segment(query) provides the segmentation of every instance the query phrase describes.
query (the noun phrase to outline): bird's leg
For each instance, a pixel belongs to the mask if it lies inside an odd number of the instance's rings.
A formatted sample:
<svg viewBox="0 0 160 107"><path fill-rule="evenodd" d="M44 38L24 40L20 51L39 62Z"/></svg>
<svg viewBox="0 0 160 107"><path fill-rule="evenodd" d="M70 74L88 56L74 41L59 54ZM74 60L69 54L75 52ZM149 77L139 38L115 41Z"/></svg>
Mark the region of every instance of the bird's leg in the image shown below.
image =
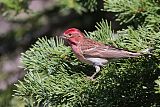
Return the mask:
<svg viewBox="0 0 160 107"><path fill-rule="evenodd" d="M96 72L89 78L92 79L93 81L93 79L98 72L100 71L100 67L96 65L94 66L96 70Z"/></svg>

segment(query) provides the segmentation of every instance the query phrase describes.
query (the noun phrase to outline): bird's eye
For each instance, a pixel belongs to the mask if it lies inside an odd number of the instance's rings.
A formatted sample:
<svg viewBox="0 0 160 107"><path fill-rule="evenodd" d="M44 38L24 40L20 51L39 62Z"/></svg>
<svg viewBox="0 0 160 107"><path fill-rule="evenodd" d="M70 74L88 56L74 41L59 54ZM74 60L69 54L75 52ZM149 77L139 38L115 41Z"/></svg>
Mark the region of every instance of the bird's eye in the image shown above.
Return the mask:
<svg viewBox="0 0 160 107"><path fill-rule="evenodd" d="M71 35L73 34L68 34L69 37L73 36Z"/></svg>

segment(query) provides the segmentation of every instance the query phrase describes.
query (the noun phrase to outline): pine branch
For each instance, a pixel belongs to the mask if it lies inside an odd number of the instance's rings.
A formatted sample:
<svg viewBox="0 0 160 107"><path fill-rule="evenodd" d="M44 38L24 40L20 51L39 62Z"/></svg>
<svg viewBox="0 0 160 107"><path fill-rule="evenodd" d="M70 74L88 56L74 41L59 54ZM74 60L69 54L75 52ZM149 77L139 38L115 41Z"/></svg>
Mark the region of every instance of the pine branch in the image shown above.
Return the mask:
<svg viewBox="0 0 160 107"><path fill-rule="evenodd" d="M22 54L22 62L24 63L24 67L28 69L26 70L33 71L40 71L38 72L48 70L48 73L53 73L49 71L51 70L52 71L51 69L53 69L53 71L57 69L58 67L58 69L62 69L62 66L65 66L63 65L61 65L63 58L65 58L67 54L71 51L68 48L63 46L62 44L63 44L62 40L56 39L56 41L53 39L47 41L47 40L43 38L36 42L36 43L30 50L25 53L27 54ZM48 60L49 58L53 58L49 60Z"/></svg>
<svg viewBox="0 0 160 107"><path fill-rule="evenodd" d="M160 93L160 79L156 79L158 80L155 80L156 85L155 90L156 88L156 93Z"/></svg>
<svg viewBox="0 0 160 107"><path fill-rule="evenodd" d="M115 42L120 46L118 47L126 48L130 50L135 50L137 51L153 47L153 48L159 45L157 42L159 41L159 32L157 33L152 29L139 27L138 30L133 30L133 29L129 27L128 29L118 32L118 37L119 37Z"/></svg>
<svg viewBox="0 0 160 107"><path fill-rule="evenodd" d="M110 26L106 20L102 20L101 22L97 23L95 27L96 27L97 30L93 32L88 32L88 33L85 31L87 37L88 37L97 41L103 42L103 43L107 44L111 42L111 40L112 42L114 37L112 35L111 26L110 28L111 23Z"/></svg>
<svg viewBox="0 0 160 107"><path fill-rule="evenodd" d="M159 3L153 0L130 0L132 1L124 0L104 0L104 11L116 12L118 17L117 20L121 22L121 24L127 23L131 23L132 22L138 25L143 25L143 23L145 27L146 23L148 24L151 24L152 26L157 25L157 23L153 23L153 22L155 18L151 16L155 16L159 17L159 13L158 12L160 8L159 5ZM157 21L158 23L159 26L159 21Z"/></svg>
<svg viewBox="0 0 160 107"><path fill-rule="evenodd" d="M20 84L15 86L19 87L18 88L15 95L17 96L21 96L27 104L26 105L31 107L43 105L44 107L47 106L56 106L65 105L72 106L77 104L81 104L82 103L84 99L80 97L89 86L90 85L87 79L84 79L84 78L81 73L81 69L77 69L76 65L79 65L75 59L72 55L69 48L63 45L63 41L57 38L56 39L52 39L48 40L43 38L38 40L33 47L24 54L22 54L22 61L24 65L25 70L29 71L28 72L24 78L24 82L20 82ZM79 72L76 73L76 68Z"/></svg>

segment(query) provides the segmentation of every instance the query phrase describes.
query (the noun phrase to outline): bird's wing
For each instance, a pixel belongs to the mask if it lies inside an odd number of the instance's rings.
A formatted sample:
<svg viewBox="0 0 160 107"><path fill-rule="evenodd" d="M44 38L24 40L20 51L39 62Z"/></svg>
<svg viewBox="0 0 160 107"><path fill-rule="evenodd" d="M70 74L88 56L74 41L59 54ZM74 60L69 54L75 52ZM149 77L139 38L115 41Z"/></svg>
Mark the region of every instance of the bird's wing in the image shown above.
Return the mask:
<svg viewBox="0 0 160 107"><path fill-rule="evenodd" d="M82 52L84 50L88 50L88 49L100 46L105 46L105 45L101 43L88 38L84 38L80 45Z"/></svg>
<svg viewBox="0 0 160 107"><path fill-rule="evenodd" d="M91 57L100 58L111 59L122 58L131 57L135 57L141 55L140 53L136 53L127 51L120 49L115 48L110 46L96 46L91 48L83 50L82 49L82 53L84 57Z"/></svg>

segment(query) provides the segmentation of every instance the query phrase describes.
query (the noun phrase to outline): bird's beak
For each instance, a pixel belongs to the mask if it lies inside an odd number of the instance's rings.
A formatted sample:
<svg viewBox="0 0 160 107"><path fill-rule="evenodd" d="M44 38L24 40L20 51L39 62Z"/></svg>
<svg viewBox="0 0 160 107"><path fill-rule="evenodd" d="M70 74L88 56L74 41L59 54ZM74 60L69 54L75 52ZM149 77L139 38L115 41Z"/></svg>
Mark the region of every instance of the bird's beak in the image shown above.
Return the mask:
<svg viewBox="0 0 160 107"><path fill-rule="evenodd" d="M66 36L64 35L62 35L58 37L61 37L59 38L66 39Z"/></svg>

